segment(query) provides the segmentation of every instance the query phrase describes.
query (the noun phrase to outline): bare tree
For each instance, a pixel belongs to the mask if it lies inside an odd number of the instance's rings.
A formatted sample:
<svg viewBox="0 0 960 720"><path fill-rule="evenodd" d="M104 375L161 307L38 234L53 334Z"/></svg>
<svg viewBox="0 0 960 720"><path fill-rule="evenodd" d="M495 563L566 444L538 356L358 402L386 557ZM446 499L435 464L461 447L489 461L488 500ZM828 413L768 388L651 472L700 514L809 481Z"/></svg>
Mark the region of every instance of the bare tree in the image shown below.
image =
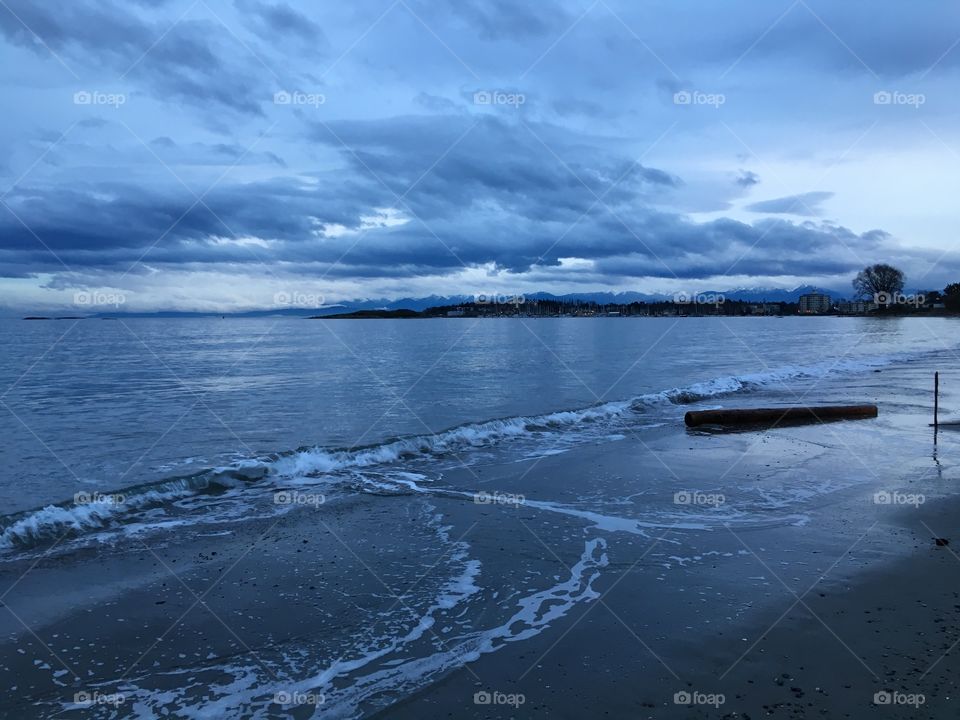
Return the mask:
<svg viewBox="0 0 960 720"><path fill-rule="evenodd" d="M960 283L954 283L949 285L945 288L943 298L946 309L955 312L960 311Z"/></svg>
<svg viewBox="0 0 960 720"><path fill-rule="evenodd" d="M853 281L853 287L858 298L873 298L876 303L883 305L890 305L895 299L896 295L902 292L904 285L904 273L898 269L887 264L876 264L861 270Z"/></svg>

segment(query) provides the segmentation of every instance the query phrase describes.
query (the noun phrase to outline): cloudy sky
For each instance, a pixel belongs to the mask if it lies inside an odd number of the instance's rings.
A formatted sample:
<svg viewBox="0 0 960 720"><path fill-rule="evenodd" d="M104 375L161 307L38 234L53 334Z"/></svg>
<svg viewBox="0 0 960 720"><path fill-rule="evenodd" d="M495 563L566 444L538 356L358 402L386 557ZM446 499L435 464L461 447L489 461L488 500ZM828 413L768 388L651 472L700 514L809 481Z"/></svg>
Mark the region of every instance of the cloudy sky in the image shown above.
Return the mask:
<svg viewBox="0 0 960 720"><path fill-rule="evenodd" d="M0 307L14 310L72 307L78 297L108 303L120 295L129 309L247 309L279 306L293 298L326 300L499 292L628 290L673 292L748 286L793 287L804 282L846 289L855 270L871 262L890 261L906 270L909 288L938 288L960 278L955 207L960 190L960 4L879 0L646 0L354 0L342 2L252 0L0 0L0 78L4 97L0 150Z"/></svg>

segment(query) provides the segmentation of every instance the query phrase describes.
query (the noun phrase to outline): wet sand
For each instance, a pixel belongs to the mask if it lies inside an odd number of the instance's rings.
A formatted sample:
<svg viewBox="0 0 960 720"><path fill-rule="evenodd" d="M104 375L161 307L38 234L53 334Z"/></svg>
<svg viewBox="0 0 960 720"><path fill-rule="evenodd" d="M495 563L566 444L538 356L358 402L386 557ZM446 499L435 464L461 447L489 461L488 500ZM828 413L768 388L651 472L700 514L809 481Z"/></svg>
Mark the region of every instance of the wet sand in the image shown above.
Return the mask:
<svg viewBox="0 0 960 720"><path fill-rule="evenodd" d="M608 538L610 562L594 586L601 597L573 611L555 630L483 658L377 716L387 718L439 717L834 718L953 718L958 716L956 642L960 641L960 557L954 554L960 544L960 500L952 497L950 473L891 483L924 495L923 505L901 506L876 502L874 483L841 492L801 526L716 530L708 532L710 552L682 561L668 542L690 533L666 530L647 538L614 534ZM740 462L742 480L790 458L791 439L810 438L813 428L777 430L763 438L768 450ZM475 692L522 694L526 702L518 707L471 704ZM628 471L624 454L613 457L598 452L592 464L596 473ZM834 451L804 463L805 472L818 473L837 460ZM527 527L530 550L552 555L535 525ZM843 424L838 438L852 442L870 427ZM896 471L896 459L873 454L878 471ZM746 434L713 438L728 445L757 438ZM941 438L941 450L956 450L956 437ZM935 547L933 536L954 537L952 545ZM558 570L562 572L563 556L553 555ZM686 439L697 446L704 438L691 435ZM899 462L909 477L910 463Z"/></svg>
<svg viewBox="0 0 960 720"><path fill-rule="evenodd" d="M947 548L935 547L928 527L938 534L957 537L960 502L950 499L868 524L853 550L829 553L811 546L797 551L789 563L782 563L778 533L744 533L751 553L692 570L684 583L662 581L649 559L610 568L596 585L602 599L578 610L556 631L482 659L380 715L384 718L463 717L804 718L956 718L960 710L957 652L960 641L960 559ZM517 708L469 705L470 694L482 690L525 694L524 706Z"/></svg>
<svg viewBox="0 0 960 720"><path fill-rule="evenodd" d="M132 717L170 712L175 716L344 717L358 714L388 718L459 717L804 718L955 718L960 608L960 503L952 497L960 435L944 435L934 459L929 432L907 414L890 413L882 420L726 434L689 432L676 425L519 462L479 465L412 482L408 490L353 495L274 517L211 528L207 535L155 544L149 536L123 546L3 564L0 579L7 588L0 651L2 717ZM726 494L728 504L711 509L678 504L676 493ZM876 492L924 495L918 506L878 502ZM93 705L73 705L78 691L99 698ZM518 502L475 502L475 492ZM933 535L954 539L947 547L934 547ZM298 700L278 704L278 692Z"/></svg>

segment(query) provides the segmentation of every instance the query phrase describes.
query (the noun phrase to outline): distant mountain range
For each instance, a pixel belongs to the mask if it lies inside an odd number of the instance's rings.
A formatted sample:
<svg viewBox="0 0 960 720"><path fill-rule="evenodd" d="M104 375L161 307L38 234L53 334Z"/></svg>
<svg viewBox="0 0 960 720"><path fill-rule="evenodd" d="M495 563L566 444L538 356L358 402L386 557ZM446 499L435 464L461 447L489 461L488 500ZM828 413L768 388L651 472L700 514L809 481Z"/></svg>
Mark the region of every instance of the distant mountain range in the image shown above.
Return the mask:
<svg viewBox="0 0 960 720"><path fill-rule="evenodd" d="M431 307L460 304L475 301L478 295L462 295L446 296L432 295L427 297L395 299L359 299L316 308L280 308L228 313L177 311L96 313L93 317L213 317L224 315L232 317L272 317L283 316L300 317L351 312L363 310L397 310L404 309L421 311ZM848 298L851 292L827 289L805 285L790 290L771 288L739 288L731 290L701 291L696 295L723 295L726 299L750 302L797 302L801 295L814 292L825 293L834 298ZM635 302L658 302L674 300L675 294L648 294L636 292L591 292L556 295L543 291L523 295L527 299L593 302L600 304L627 304Z"/></svg>

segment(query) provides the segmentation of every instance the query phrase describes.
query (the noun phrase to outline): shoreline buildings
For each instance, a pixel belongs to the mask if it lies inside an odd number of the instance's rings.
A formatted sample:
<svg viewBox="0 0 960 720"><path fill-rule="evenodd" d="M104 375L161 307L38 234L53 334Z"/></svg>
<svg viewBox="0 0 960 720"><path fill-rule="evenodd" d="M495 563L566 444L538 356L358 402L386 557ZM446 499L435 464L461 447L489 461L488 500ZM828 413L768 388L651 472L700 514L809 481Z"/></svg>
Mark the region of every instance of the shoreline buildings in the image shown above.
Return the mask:
<svg viewBox="0 0 960 720"><path fill-rule="evenodd" d="M832 307L832 301L830 296L822 293L810 293L799 296L799 314L810 315L831 313Z"/></svg>

